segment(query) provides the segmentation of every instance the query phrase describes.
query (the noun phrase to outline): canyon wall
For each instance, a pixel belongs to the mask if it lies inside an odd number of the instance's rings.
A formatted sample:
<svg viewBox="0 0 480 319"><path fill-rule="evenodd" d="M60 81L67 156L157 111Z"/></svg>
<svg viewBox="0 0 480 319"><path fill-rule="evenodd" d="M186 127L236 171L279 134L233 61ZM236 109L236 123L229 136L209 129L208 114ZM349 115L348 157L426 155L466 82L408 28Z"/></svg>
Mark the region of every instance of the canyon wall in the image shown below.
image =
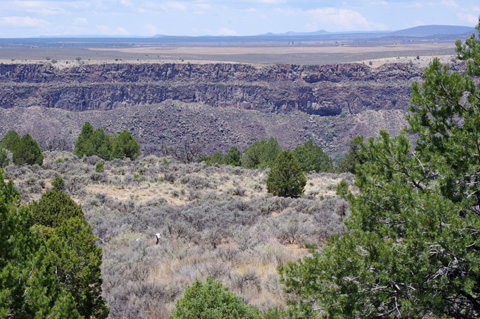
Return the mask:
<svg viewBox="0 0 480 319"><path fill-rule="evenodd" d="M90 110L107 110L138 105L155 104L168 100L176 100L184 102L197 102L216 107L229 107L279 113L295 110L315 115L357 114L367 110L381 110L405 109L409 102L411 82L421 80L422 70L413 66L404 64L388 64L376 69L362 64L343 64L320 66L282 65L268 65L258 66L246 64L88 64L63 68L50 64L0 64L0 108L26 107L37 106L67 110L76 112Z"/></svg>

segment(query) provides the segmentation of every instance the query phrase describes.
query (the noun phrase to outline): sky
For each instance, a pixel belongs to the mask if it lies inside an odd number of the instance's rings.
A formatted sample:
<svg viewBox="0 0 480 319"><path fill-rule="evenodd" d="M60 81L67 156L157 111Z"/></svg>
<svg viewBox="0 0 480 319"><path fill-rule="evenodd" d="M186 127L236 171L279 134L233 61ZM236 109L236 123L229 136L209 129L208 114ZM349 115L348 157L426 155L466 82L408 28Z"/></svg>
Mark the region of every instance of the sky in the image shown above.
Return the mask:
<svg viewBox="0 0 480 319"><path fill-rule="evenodd" d="M290 31L307 32L326 30L331 32L399 30L422 25L453 25L476 26L480 12L480 0L428 0L424 1L402 0L327 0L323 1L303 0L173 0L166 1L154 0L0 0L0 38L50 36L85 35L138 36L152 36L157 34L198 36L205 35L256 35L270 32L281 33Z"/></svg>

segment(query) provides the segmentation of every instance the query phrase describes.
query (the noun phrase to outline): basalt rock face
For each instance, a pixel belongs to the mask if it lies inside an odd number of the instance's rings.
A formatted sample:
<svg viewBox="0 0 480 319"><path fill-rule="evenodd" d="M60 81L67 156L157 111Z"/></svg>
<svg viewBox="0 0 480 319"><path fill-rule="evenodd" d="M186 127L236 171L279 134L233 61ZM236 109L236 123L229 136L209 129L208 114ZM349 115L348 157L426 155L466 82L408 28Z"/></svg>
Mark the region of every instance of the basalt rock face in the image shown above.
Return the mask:
<svg viewBox="0 0 480 319"><path fill-rule="evenodd" d="M230 107L278 113L292 111L299 111L314 115L358 114L366 110L381 110L405 109L408 104L411 82L421 79L422 70L413 66L402 64L389 64L376 69L360 64L344 64L321 66L284 65L258 66L243 64L223 64L97 64L60 68L46 64L20 64L0 65L0 107L5 108L38 106L63 109L68 111L109 110L121 107L133 107L137 105L156 104L168 100L178 100L184 102L197 102L216 107Z"/></svg>

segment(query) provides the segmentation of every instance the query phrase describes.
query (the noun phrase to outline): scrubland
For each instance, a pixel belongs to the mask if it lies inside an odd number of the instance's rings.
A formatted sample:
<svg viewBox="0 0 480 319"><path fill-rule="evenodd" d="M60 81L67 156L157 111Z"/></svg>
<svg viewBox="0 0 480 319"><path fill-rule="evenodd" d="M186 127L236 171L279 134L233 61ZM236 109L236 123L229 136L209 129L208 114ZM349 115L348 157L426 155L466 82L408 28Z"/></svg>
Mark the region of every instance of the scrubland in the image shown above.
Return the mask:
<svg viewBox="0 0 480 319"><path fill-rule="evenodd" d="M95 165L100 159L96 156L80 158L65 152L46 152L43 166L7 166L5 170L6 178L13 179L25 203L38 199L51 185L52 179L60 175L65 181L65 192L80 204L103 249L103 293L110 310L110 318L167 318L185 289L196 278L204 279L209 275L221 281L247 303L258 306L262 310L276 306L284 306L288 297L283 292L276 269L279 264L295 260L309 254L309 249L318 249L328 236L344 230L342 221L348 213L348 203L335 194L336 184L344 178L354 191L352 174L315 173L308 175L304 196L300 198L286 198L274 197L266 191L267 170L252 170L222 165L207 166L203 163L182 163L172 158L145 157L135 161L117 159L104 164L105 172L95 172ZM155 233L160 233L160 242L156 244Z"/></svg>

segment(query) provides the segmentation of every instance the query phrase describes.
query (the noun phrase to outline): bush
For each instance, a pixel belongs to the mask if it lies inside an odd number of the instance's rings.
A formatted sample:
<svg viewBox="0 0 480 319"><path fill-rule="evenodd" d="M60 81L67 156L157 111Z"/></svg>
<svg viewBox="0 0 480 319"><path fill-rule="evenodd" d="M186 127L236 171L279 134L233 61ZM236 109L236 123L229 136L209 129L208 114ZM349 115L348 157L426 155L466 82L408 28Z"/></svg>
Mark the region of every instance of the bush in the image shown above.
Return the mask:
<svg viewBox="0 0 480 319"><path fill-rule="evenodd" d="M12 162L18 165L33 165L35 164L42 165L44 157L38 144L28 133L23 135L19 142L13 147L13 151Z"/></svg>
<svg viewBox="0 0 480 319"><path fill-rule="evenodd" d="M97 173L101 173L104 172L104 165L103 161L98 161L96 165L95 170Z"/></svg>
<svg viewBox="0 0 480 319"><path fill-rule="evenodd" d="M277 158L267 177L267 191L277 196L288 197L298 197L303 193L306 182L306 178L300 167L299 163L290 150L284 150Z"/></svg>
<svg viewBox="0 0 480 319"><path fill-rule="evenodd" d="M62 191L64 189L65 183L63 178L59 176L58 176L54 178L52 182L52 186L53 186L55 190Z"/></svg>
<svg viewBox="0 0 480 319"><path fill-rule="evenodd" d="M197 279L192 285L187 288L184 295L176 304L175 311L168 317L171 319L179 319L202 318L206 319L229 318L260 318L258 310L251 306L245 304L233 293L223 286L220 281L215 281L209 276L204 284Z"/></svg>
<svg viewBox="0 0 480 319"><path fill-rule="evenodd" d="M2 149L0 149L0 168L4 168L4 167L8 166L9 162L8 154L6 150Z"/></svg>
<svg viewBox="0 0 480 319"><path fill-rule="evenodd" d="M12 152L13 152L14 148L17 146L20 141L20 138L17 132L13 130L11 130L4 136L0 143L0 149L6 149Z"/></svg>
<svg viewBox="0 0 480 319"><path fill-rule="evenodd" d="M85 122L85 123L75 145L74 154L79 157L96 155L105 160L110 160L112 151L112 143L111 138L106 134L102 128L98 128L94 131L92 126L89 122Z"/></svg>
<svg viewBox="0 0 480 319"><path fill-rule="evenodd" d="M140 146L135 138L131 134L131 133L124 129L117 138L113 145L112 159L117 158L122 158L126 157L132 160L136 159L140 154Z"/></svg>
<svg viewBox="0 0 480 319"><path fill-rule="evenodd" d="M332 161L328 155L324 152L320 146L314 144L312 140L310 140L301 145L297 146L293 152L294 155L299 162L301 169L305 172L309 172L313 171L318 172L329 172L333 171L333 166Z"/></svg>
<svg viewBox="0 0 480 319"><path fill-rule="evenodd" d="M235 166L240 166L241 164L241 159L242 155L240 151L236 146L232 146L227 154L225 155L224 159L224 163L228 165Z"/></svg>
<svg viewBox="0 0 480 319"><path fill-rule="evenodd" d="M84 217L81 207L74 202L69 196L58 190L53 190L43 194L40 200L32 202L29 206L31 210L33 221L37 224L49 227L56 227L61 226L62 222L74 217Z"/></svg>
<svg viewBox="0 0 480 319"><path fill-rule="evenodd" d="M241 161L242 166L246 168L264 168L271 167L278 155L282 151L276 139L271 136L267 141L263 140L257 141L245 149L245 151Z"/></svg>
<svg viewBox="0 0 480 319"><path fill-rule="evenodd" d="M348 193L349 187L348 183L343 179L337 185L336 190L336 194L341 197L344 198L345 198Z"/></svg>

